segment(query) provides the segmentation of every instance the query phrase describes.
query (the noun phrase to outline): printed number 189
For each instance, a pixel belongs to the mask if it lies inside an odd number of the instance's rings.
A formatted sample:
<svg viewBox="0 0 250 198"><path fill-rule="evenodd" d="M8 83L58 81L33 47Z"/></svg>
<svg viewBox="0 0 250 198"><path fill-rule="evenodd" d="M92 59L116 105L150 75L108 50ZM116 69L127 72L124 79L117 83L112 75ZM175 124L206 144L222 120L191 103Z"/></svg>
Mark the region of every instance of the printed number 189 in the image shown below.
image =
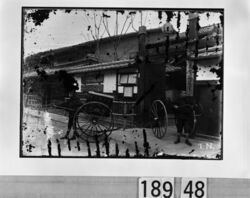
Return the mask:
<svg viewBox="0 0 250 198"><path fill-rule="evenodd" d="M152 178L141 178L139 181L139 198L173 198L174 190L174 179L172 178L156 178L158 179Z"/></svg>

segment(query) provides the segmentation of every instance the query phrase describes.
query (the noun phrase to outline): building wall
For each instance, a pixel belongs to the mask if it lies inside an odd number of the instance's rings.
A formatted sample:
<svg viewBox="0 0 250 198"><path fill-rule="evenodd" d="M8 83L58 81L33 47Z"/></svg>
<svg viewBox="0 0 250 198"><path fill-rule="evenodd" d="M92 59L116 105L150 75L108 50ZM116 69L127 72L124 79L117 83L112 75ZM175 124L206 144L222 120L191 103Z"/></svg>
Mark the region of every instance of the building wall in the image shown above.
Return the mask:
<svg viewBox="0 0 250 198"><path fill-rule="evenodd" d="M137 80L138 76L138 71L137 69L133 67L134 68L127 68L108 70L92 72L76 74L75 73L74 77L78 82L78 83L81 88L81 89L77 91L83 93L90 91L103 92L101 93L113 94L120 100L131 100L129 99L135 100L136 96L138 92ZM124 90L126 93L126 87L131 87L132 89L132 96L127 96L127 98L124 94ZM122 76L127 78L126 82L121 82L121 80Z"/></svg>
<svg viewBox="0 0 250 198"><path fill-rule="evenodd" d="M197 100L202 106L203 110L202 115L198 118L197 127L197 132L206 135L219 137L222 130L222 91L220 90L213 91L214 87L213 82L209 81L205 81L201 82L198 81L196 90L197 94Z"/></svg>
<svg viewBox="0 0 250 198"><path fill-rule="evenodd" d="M111 71L109 72L104 72L103 90L104 93L113 93L113 91L116 91L117 76L116 71Z"/></svg>
<svg viewBox="0 0 250 198"><path fill-rule="evenodd" d="M104 39L100 40L99 47L99 51L96 50L97 44L96 42L92 41L74 46L63 48L56 50L52 50L45 52L39 53L26 58L24 66L24 70L31 69L45 61L49 63L50 67L57 66L68 63L80 60L86 58L87 55L96 55L96 58L99 58L99 62L108 62L116 60L115 55L114 45L118 40L117 54L118 60L128 59L135 57L138 50L138 37L137 33L133 33L128 36L116 37ZM147 37L147 42L153 42L158 40L163 39L161 30L148 32ZM85 60L87 65L95 62Z"/></svg>
<svg viewBox="0 0 250 198"><path fill-rule="evenodd" d="M138 50L138 42L136 37L132 37L130 38L124 39L122 38L120 39L119 44L117 48L117 54L118 60L128 59L135 54ZM115 43L117 39L116 40L108 42L101 42L100 45L100 60L107 62L114 61L115 59L115 52L114 43Z"/></svg>
<svg viewBox="0 0 250 198"><path fill-rule="evenodd" d="M138 52L138 36L136 33L132 36L128 37L115 38L115 39L108 42L106 41L101 41L100 44L100 60L107 62L115 60L115 51L114 44L118 41L119 44L117 48L117 54L118 60L133 58L135 57L137 52ZM147 35L147 42L153 42L158 41L164 38L163 34L160 30L156 32L148 32Z"/></svg>
<svg viewBox="0 0 250 198"><path fill-rule="evenodd" d="M96 42L89 42L85 44L80 44L76 46L67 47L66 49L53 50L43 53L38 54L38 56L41 56L44 60L47 56L50 61L52 61L56 65L66 63L83 59L86 55L91 54L96 54L97 58L99 58L99 62L109 62L115 60L115 49L114 47L115 43L119 43L117 46L117 54L118 60L133 58L136 54L138 50L138 37L137 33L134 33L129 36L116 37L104 39L100 40L99 47L99 51L95 50L97 45ZM149 31L147 34L147 42L152 42L159 41L164 38L163 34L160 29L155 31ZM35 62L39 62L40 59L35 56L26 59L33 64L35 64Z"/></svg>
<svg viewBox="0 0 250 198"><path fill-rule="evenodd" d="M78 74L79 75L76 75L81 77L81 92L86 92L90 91L103 92L103 86L104 76L104 72L100 71L96 72L94 72Z"/></svg>
<svg viewBox="0 0 250 198"><path fill-rule="evenodd" d="M49 76L45 79L34 78L32 79L31 80L32 85L27 85L24 89L23 93L25 94L32 95L36 96L41 102L43 106L49 104L54 101L57 100L63 100L66 95L65 96L66 93L62 83L54 76ZM25 88L27 87L30 87L30 89Z"/></svg>
<svg viewBox="0 0 250 198"><path fill-rule="evenodd" d="M94 54L95 52L95 45L91 44L93 45L81 46L81 45L73 47L69 47L67 50L55 51L53 54L53 61L55 66L65 63L75 61L82 59L88 54Z"/></svg>

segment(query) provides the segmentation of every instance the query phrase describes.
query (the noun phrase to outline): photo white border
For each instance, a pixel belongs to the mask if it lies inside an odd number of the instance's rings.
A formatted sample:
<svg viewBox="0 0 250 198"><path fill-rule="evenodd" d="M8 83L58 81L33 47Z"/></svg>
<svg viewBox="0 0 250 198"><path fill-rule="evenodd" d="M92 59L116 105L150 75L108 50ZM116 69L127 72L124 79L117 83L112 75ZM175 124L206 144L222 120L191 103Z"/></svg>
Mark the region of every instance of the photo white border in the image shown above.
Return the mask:
<svg viewBox="0 0 250 198"><path fill-rule="evenodd" d="M76 0L72 1L58 0L45 0L41 1L29 0L1 0L0 5L0 107L0 175L66 175L77 176L159 176L182 177L206 177L229 178L238 177L243 178L250 177L250 140L249 109L250 90L247 86L250 84L249 71L249 30L250 4L248 0L211 0L207 1L197 0L160 0L156 1L148 0L142 0L138 1L130 0L99 0L93 1ZM223 160L177 160L155 159L77 159L19 158L20 126L20 91L21 47L21 14L22 6L61 7L99 7L168 8L224 8L225 19L225 27L224 76L224 97L223 152Z"/></svg>

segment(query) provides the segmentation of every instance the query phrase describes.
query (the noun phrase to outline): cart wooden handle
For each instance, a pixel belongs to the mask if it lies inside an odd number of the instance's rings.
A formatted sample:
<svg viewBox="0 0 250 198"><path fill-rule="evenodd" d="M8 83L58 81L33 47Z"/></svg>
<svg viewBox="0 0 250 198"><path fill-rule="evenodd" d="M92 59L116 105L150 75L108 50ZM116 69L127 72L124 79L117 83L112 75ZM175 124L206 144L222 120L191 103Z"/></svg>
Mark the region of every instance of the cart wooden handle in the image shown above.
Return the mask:
<svg viewBox="0 0 250 198"><path fill-rule="evenodd" d="M70 108L57 105L53 104L55 105L51 105L54 107L58 109L62 109L68 111L75 111L75 109Z"/></svg>

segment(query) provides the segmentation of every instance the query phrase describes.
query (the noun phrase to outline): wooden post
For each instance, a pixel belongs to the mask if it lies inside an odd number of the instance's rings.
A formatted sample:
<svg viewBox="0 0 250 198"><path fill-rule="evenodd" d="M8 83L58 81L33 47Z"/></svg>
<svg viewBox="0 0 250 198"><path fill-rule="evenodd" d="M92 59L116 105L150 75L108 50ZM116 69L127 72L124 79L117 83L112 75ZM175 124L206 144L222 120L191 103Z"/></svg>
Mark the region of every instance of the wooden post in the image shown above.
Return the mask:
<svg viewBox="0 0 250 198"><path fill-rule="evenodd" d="M99 142L97 134L95 137L96 149L96 156L99 157L101 156L100 151L100 147Z"/></svg>
<svg viewBox="0 0 250 198"><path fill-rule="evenodd" d="M145 157L149 157L149 148L150 148L149 144L147 140L147 136L146 131L147 130L143 129L143 134L144 142L143 147L144 145L144 153Z"/></svg>
<svg viewBox="0 0 250 198"><path fill-rule="evenodd" d="M127 116L126 118L127 110L127 103L125 102L123 102L123 130L125 130L127 125Z"/></svg>
<svg viewBox="0 0 250 198"><path fill-rule="evenodd" d="M105 143L106 155L109 156L110 154L110 147L108 139L108 136L109 135L105 134Z"/></svg>
<svg viewBox="0 0 250 198"><path fill-rule="evenodd" d="M57 139L56 138L58 152L58 156L61 157L61 150L60 141Z"/></svg>
<svg viewBox="0 0 250 198"><path fill-rule="evenodd" d="M86 141L88 153L88 157L91 157L91 150L89 141L88 140Z"/></svg>
<svg viewBox="0 0 250 198"><path fill-rule="evenodd" d="M67 143L69 151L71 151L71 144L69 139L67 139Z"/></svg>
<svg viewBox="0 0 250 198"><path fill-rule="evenodd" d="M139 123L139 127L147 127L149 122L151 119L150 115L152 110L150 110L152 102L156 99L165 100L166 81L165 66L162 62L149 62L151 61L148 57L146 46L146 27L139 27L139 33L138 37L139 41L139 60L138 65L139 69L138 88L138 93L136 102L137 110L137 114L141 116L138 118L137 123Z"/></svg>
<svg viewBox="0 0 250 198"><path fill-rule="evenodd" d="M166 54L165 62L168 63L169 57L169 34L166 35L165 49L165 56Z"/></svg>
<svg viewBox="0 0 250 198"><path fill-rule="evenodd" d="M140 155L140 154L137 142L135 140L135 149L136 155L134 156L139 157Z"/></svg>
<svg viewBox="0 0 250 198"><path fill-rule="evenodd" d="M116 69L116 91L115 100L118 94L118 85L119 81L118 83L119 73L119 69Z"/></svg>
<svg viewBox="0 0 250 198"><path fill-rule="evenodd" d="M139 60L140 58L141 62L144 62L145 61L146 53L146 27L144 26L140 26L139 28L138 37L139 45L138 47L139 51L138 56L139 54Z"/></svg>
<svg viewBox="0 0 250 198"><path fill-rule="evenodd" d="M146 63L145 65L146 59L146 28L145 26L141 26L140 28L139 26L138 39L138 57L139 61L138 63L139 69L138 86L138 97L142 96L146 90L146 77L145 79L146 73ZM146 118L145 117L145 102L143 99L138 106L138 112L136 112L140 115L142 115L137 122L143 124Z"/></svg>
<svg viewBox="0 0 250 198"><path fill-rule="evenodd" d="M194 92L194 77L193 66L193 62L188 60L186 62L186 91L187 95L193 96Z"/></svg>
<svg viewBox="0 0 250 198"><path fill-rule="evenodd" d="M116 142L115 151L115 156L118 157L119 157L119 146Z"/></svg>
<svg viewBox="0 0 250 198"><path fill-rule="evenodd" d="M127 147L126 152L126 157L130 157L129 149Z"/></svg>
<svg viewBox="0 0 250 198"><path fill-rule="evenodd" d="M192 11L189 15L189 27L187 37L188 35L189 40L196 40L195 44L189 44L187 50L187 56L190 56L194 50L196 52L198 51L198 32L197 28L199 15L195 12L193 14ZM197 67L197 63L193 61L187 60L186 63L186 91L188 95L193 96L194 96L194 89L195 85L196 77L197 70L193 69ZM196 57L198 56L197 52L195 55Z"/></svg>
<svg viewBox="0 0 250 198"><path fill-rule="evenodd" d="M49 139L47 144L48 152L49 156L52 156L52 149L51 144L52 146L51 140Z"/></svg>
<svg viewBox="0 0 250 198"><path fill-rule="evenodd" d="M77 148L79 152L81 150L79 141L77 141Z"/></svg>

